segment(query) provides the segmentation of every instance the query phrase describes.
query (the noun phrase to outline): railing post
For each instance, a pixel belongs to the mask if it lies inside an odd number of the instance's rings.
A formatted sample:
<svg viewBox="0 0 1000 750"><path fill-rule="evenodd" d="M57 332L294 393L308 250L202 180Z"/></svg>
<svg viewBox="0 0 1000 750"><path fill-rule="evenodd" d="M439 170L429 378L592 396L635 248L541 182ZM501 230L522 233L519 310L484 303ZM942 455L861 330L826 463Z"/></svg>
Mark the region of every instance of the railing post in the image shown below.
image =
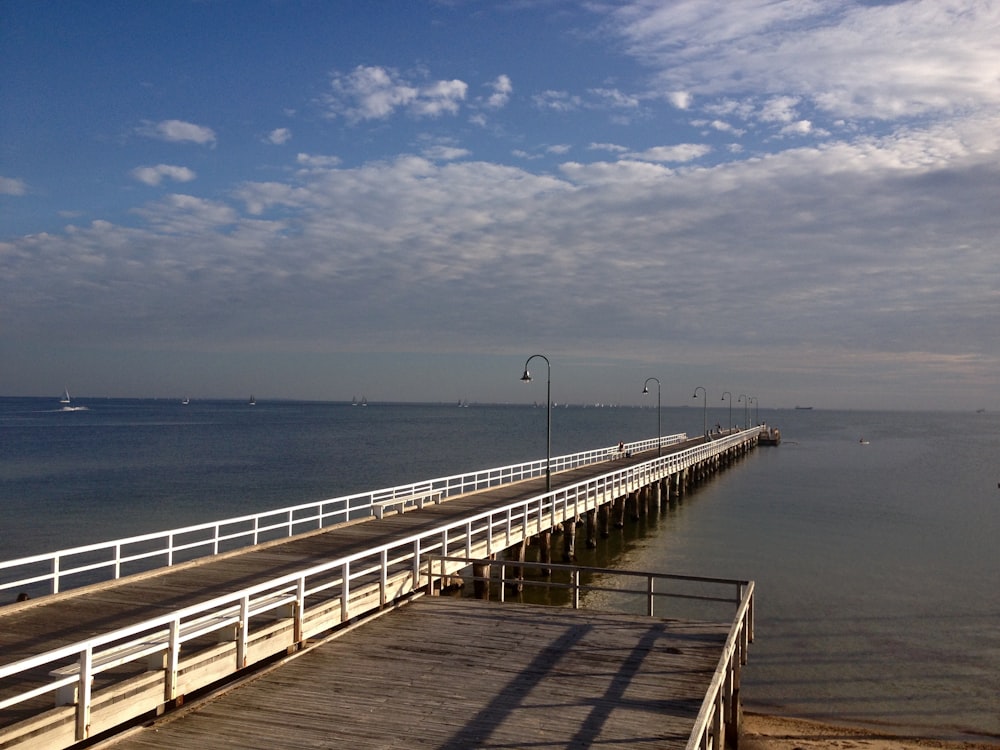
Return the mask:
<svg viewBox="0 0 1000 750"><path fill-rule="evenodd" d="M237 635L237 669L241 669L247 666L248 662L248 656L247 651L249 635L249 597L244 595L240 601L239 621Z"/></svg>
<svg viewBox="0 0 1000 750"><path fill-rule="evenodd" d="M506 565L501 562L500 568L499 595L499 599L501 603L505 602L506 576Z"/></svg>
<svg viewBox="0 0 1000 750"><path fill-rule="evenodd" d="M219 540L221 528L221 525L217 523L214 526L213 551L213 555L218 555L219 551Z"/></svg>
<svg viewBox="0 0 1000 750"><path fill-rule="evenodd" d="M116 542L114 550L114 580L119 579L121 574L121 544Z"/></svg>
<svg viewBox="0 0 1000 750"><path fill-rule="evenodd" d="M576 569L572 571L572 583L573 587L572 591L573 609L580 609L580 572Z"/></svg>
<svg viewBox="0 0 1000 750"><path fill-rule="evenodd" d="M649 618L654 616L654 603L655 599L654 584L654 579L651 575L647 577L647 591L648 613Z"/></svg>
<svg viewBox="0 0 1000 750"><path fill-rule="evenodd" d="M80 661L77 708L76 709L76 721L75 736L78 741L89 738L92 691L92 680L93 654L92 647L88 646L81 652Z"/></svg>
<svg viewBox="0 0 1000 750"><path fill-rule="evenodd" d="M57 554L52 558L52 578L51 593L54 594L59 593L60 558Z"/></svg>
<svg viewBox="0 0 1000 750"><path fill-rule="evenodd" d="M180 619L173 619L169 625L169 638L165 661L164 694L165 702L173 701L177 696L177 683L180 653Z"/></svg>
<svg viewBox="0 0 1000 750"><path fill-rule="evenodd" d="M421 560L421 550L420 537L414 540L412 576L412 584L415 589L419 586L419 580Z"/></svg>
<svg viewBox="0 0 1000 750"><path fill-rule="evenodd" d="M382 548L380 555L380 608L384 608L387 602L388 567L388 548Z"/></svg>
<svg viewBox="0 0 1000 750"><path fill-rule="evenodd" d="M169 567L173 565L174 538L174 534L170 533L167 537L167 543L168 547L167 552L167 566Z"/></svg>
<svg viewBox="0 0 1000 750"><path fill-rule="evenodd" d="M341 623L346 623L349 618L349 607L350 585L349 581L350 571L350 563L348 562L341 566L342 585L341 598Z"/></svg>
<svg viewBox="0 0 1000 750"><path fill-rule="evenodd" d="M294 617L293 627L294 631L294 639L296 643L301 643L304 639L305 594L306 586L305 576L301 576L296 583L296 599L293 617Z"/></svg>

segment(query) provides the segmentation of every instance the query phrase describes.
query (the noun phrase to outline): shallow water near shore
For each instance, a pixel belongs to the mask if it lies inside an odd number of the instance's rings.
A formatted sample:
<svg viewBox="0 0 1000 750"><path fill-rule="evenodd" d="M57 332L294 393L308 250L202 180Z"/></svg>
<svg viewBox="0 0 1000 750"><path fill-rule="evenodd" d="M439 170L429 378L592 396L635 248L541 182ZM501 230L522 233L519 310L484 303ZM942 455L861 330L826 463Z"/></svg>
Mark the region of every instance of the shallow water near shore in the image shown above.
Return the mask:
<svg viewBox="0 0 1000 750"><path fill-rule="evenodd" d="M777 448L762 447L730 470L714 478L641 528L601 544L615 567L756 580L757 636L744 677L743 700L750 709L841 722L864 723L883 730L954 739L1000 738L1000 453L1000 414L972 414L761 410L758 418L781 427L785 442ZM545 456L545 410L517 406L377 405L211 402L80 400L89 410L63 413L55 399L0 399L0 560L221 518ZM655 436L656 409L573 407L553 410L553 455ZM700 408L664 408L662 433L700 434L704 417ZM708 423L728 422L728 408L709 409Z"/></svg>

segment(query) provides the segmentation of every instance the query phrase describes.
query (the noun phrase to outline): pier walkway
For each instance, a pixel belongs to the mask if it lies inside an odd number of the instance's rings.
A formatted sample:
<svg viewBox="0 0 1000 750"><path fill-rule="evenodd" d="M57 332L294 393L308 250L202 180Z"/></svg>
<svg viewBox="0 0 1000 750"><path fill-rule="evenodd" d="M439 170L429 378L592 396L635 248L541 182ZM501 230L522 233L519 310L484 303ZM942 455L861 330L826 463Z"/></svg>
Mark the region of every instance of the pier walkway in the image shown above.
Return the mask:
<svg viewBox="0 0 1000 750"><path fill-rule="evenodd" d="M371 499L365 507L349 507L342 523L176 564L171 547L167 566L60 592L58 572L19 581L50 579L55 593L0 608L0 748L67 747L138 717L182 704L187 696L270 659L300 650L315 639L438 585L468 566L469 559L488 559L504 552L522 560L526 541L564 524L571 537L578 519L588 519L588 535L625 513L626 500L638 504L680 492L691 479L717 470L755 446L758 432L749 430L711 440L674 440L669 449L627 450L631 455L611 454L553 474L550 492L542 476L490 484L488 488L451 496L436 490ZM465 562L445 562L432 570L429 558L463 554Z"/></svg>

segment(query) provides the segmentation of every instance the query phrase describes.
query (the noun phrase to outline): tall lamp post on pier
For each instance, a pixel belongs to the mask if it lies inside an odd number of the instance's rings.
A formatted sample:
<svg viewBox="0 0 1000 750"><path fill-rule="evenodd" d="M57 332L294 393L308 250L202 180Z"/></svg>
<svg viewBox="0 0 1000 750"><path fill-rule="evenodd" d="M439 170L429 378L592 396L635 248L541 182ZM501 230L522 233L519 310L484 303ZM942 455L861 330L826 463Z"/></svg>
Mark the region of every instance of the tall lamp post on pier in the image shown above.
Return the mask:
<svg viewBox="0 0 1000 750"><path fill-rule="evenodd" d="M703 395L703 433L704 437L708 438L707 419L707 390L701 386L697 386L694 392L693 398L697 398L697 391L702 389Z"/></svg>
<svg viewBox="0 0 1000 750"><path fill-rule="evenodd" d="M759 422L758 399L754 396L750 396L747 401L753 401L754 405L754 424L759 426Z"/></svg>
<svg viewBox="0 0 1000 750"><path fill-rule="evenodd" d="M747 429L749 426L749 414L748 410L749 406L749 402L745 394L741 394L738 399L738 404L740 401L744 403L745 418L744 419L744 429Z"/></svg>
<svg viewBox="0 0 1000 750"><path fill-rule="evenodd" d="M721 400L725 402L726 396L729 396L729 420L727 426L727 432L732 429L733 424L732 421L732 395L729 391L725 391L722 396Z"/></svg>
<svg viewBox="0 0 1000 750"><path fill-rule="evenodd" d="M658 457L662 455L661 438L661 421L660 416L661 408L661 384L657 377L648 377L645 382L642 393L649 394L648 385L649 381L655 381L657 384L657 441Z"/></svg>
<svg viewBox="0 0 1000 750"><path fill-rule="evenodd" d="M521 378L522 382L531 382L532 378L528 369L528 365L533 358L541 358L546 362L547 368L546 427L546 492L551 491L551 365L547 357L541 354L533 354L526 361L523 374Z"/></svg>

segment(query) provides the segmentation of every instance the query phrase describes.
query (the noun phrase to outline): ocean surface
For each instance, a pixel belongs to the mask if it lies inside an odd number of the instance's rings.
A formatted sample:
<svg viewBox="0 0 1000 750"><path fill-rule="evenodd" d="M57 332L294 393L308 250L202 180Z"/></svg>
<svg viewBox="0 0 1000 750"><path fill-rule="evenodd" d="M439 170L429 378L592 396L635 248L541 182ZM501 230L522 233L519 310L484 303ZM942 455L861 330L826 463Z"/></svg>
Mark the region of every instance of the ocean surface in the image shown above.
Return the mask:
<svg viewBox="0 0 1000 750"><path fill-rule="evenodd" d="M878 412L761 409L756 418L782 428L780 447L762 447L658 516L613 535L579 562L624 568L756 580L756 635L742 687L745 708L948 739L1000 740L1000 413ZM545 409L526 406L372 404L366 407L332 403L207 401L76 399L87 410L63 411L57 399L0 398L0 560L67 547L545 457ZM558 455L656 436L656 408L559 407L552 414L552 453ZM700 434L704 417L701 407L662 409L662 432ZM728 404L708 409L708 424L729 423ZM732 421L742 423L744 411L736 406Z"/></svg>

